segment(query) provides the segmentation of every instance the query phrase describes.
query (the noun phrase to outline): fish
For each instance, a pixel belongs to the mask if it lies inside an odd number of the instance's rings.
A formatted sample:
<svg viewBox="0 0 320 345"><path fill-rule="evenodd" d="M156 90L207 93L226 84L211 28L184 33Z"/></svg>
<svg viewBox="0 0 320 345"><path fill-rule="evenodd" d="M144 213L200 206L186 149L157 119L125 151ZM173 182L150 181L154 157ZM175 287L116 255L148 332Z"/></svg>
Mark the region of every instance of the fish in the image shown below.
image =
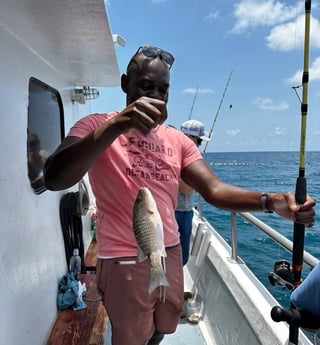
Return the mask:
<svg viewBox="0 0 320 345"><path fill-rule="evenodd" d="M163 224L154 198L150 190L146 187L139 188L139 190L133 206L133 229L137 244L138 250L138 261L140 262L149 257L150 263L150 273L149 294L158 287L164 287L160 292L160 300L165 300L165 288L170 286L167 276L166 276L165 263L166 252L164 243Z"/></svg>

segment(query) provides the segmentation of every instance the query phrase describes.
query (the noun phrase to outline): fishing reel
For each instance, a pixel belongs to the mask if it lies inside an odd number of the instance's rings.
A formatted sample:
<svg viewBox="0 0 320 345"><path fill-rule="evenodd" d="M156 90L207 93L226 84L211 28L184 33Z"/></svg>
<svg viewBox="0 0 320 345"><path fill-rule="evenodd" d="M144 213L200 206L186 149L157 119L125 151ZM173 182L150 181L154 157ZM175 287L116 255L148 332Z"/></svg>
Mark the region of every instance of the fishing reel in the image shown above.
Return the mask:
<svg viewBox="0 0 320 345"><path fill-rule="evenodd" d="M315 315L310 312L300 309L295 308L293 305L288 309L284 309L278 306L273 307L271 311L271 317L273 321L278 322L285 321L290 325L294 325L310 330L310 331L315 330L320 328L320 317Z"/></svg>
<svg viewBox="0 0 320 345"><path fill-rule="evenodd" d="M293 290L294 288L294 278L291 263L286 260L279 260L275 262L274 267L274 271L269 273L268 277L270 282L272 286L277 285L279 285L283 287L281 288L286 288L289 290Z"/></svg>

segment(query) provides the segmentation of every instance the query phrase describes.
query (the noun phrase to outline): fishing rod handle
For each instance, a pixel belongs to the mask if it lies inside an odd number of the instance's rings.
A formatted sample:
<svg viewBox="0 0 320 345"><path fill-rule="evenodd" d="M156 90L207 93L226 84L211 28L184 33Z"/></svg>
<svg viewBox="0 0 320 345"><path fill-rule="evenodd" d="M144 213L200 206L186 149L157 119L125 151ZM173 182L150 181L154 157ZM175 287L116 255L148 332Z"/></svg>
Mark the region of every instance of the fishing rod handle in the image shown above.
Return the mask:
<svg viewBox="0 0 320 345"><path fill-rule="evenodd" d="M278 306L274 306L271 311L271 317L273 321L278 322L284 321L291 325L296 325L296 326L308 329L313 330L320 328L320 317L313 314L304 310L298 309L293 307L287 310L282 308Z"/></svg>
<svg viewBox="0 0 320 345"><path fill-rule="evenodd" d="M296 181L295 197L296 201L298 204L302 204L306 201L307 189L307 182L305 177L303 176L299 176Z"/></svg>
<svg viewBox="0 0 320 345"><path fill-rule="evenodd" d="M300 312L296 309L291 309L287 310L282 308L278 306L276 306L272 308L271 313L271 317L273 321L277 322L286 321L288 324L297 323L301 320L301 316Z"/></svg>

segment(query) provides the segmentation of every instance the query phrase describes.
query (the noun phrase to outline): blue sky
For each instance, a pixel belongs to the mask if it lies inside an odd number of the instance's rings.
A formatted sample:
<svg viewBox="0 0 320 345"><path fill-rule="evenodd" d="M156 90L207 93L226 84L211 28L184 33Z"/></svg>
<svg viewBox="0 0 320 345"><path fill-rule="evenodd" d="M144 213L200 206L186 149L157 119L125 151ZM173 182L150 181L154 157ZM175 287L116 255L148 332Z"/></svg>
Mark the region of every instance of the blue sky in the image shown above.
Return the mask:
<svg viewBox="0 0 320 345"><path fill-rule="evenodd" d="M243 0L239 1L223 0L110 0L106 2L112 32L121 35L126 41L125 47L116 47L120 71L124 72L128 61L139 46L145 44L155 45L171 52L176 59L171 71L171 83L168 107L169 118L167 122L179 128L181 123L189 118L193 102L192 117L203 122L208 132L212 127L228 79L232 70L232 75L212 132L212 139L207 148L206 152L271 151L300 151L301 113L300 102L295 90L301 99L302 88L295 89L291 87L301 85L303 62L304 28L304 1ZM306 147L307 151L320 151L320 9L314 0L312 6L309 63L310 80L309 84ZM125 96L119 87L100 90L101 95L96 106L98 111L108 111L125 108Z"/></svg>

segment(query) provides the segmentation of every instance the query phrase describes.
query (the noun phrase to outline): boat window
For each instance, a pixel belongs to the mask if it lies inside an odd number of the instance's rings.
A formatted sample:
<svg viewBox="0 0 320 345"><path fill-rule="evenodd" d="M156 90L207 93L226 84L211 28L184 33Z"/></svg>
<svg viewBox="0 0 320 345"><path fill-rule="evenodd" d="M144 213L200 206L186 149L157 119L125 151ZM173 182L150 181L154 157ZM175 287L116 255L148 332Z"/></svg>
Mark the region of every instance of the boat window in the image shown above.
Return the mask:
<svg viewBox="0 0 320 345"><path fill-rule="evenodd" d="M46 190L43 178L43 168L46 158L54 151L64 138L64 120L63 107L61 97L58 91L46 84L35 78L30 78L29 85L28 127L27 147L28 175L30 182L32 188L36 194L40 194Z"/></svg>

